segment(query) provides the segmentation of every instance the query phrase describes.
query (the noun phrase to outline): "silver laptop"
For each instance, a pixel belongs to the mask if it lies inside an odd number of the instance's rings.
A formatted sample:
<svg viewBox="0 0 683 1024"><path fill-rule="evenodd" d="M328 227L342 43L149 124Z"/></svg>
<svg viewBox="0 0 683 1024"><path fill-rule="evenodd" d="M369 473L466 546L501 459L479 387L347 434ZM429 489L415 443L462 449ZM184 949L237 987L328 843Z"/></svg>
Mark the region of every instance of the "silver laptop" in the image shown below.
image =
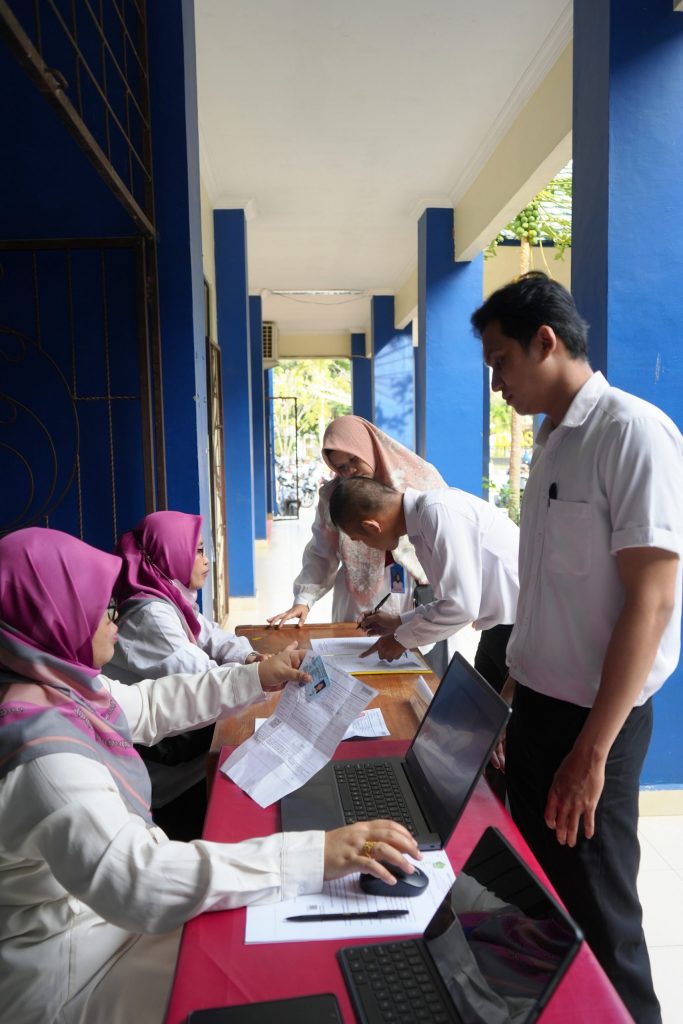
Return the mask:
<svg viewBox="0 0 683 1024"><path fill-rule="evenodd" d="M306 783L281 801L282 827L284 831L328 830L360 820L387 818L398 821L410 829L422 850L442 848L450 837L509 717L510 708L484 679L460 654L456 652L429 706L419 729L404 758L377 758L330 762Z"/></svg>

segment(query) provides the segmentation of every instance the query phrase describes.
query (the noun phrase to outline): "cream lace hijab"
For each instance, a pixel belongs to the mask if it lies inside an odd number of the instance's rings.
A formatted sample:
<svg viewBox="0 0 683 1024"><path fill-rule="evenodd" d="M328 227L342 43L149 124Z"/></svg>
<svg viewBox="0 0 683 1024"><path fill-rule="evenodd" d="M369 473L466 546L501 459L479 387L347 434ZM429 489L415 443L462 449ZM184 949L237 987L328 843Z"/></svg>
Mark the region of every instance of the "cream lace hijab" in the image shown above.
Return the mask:
<svg viewBox="0 0 683 1024"><path fill-rule="evenodd" d="M327 454L331 451L340 451L357 457L373 468L373 478L403 493L409 487L421 491L432 490L448 486L435 467L361 417L348 415L337 418L330 423L324 435L322 455L327 465L334 471ZM370 548L361 542L353 541L344 534L339 533L339 550L348 589L360 603L371 601L380 588L385 566L385 553ZM412 545L404 535L393 554L395 561L404 566L417 582L426 582L426 578ZM327 527L333 530L327 502L324 511ZM328 498L331 490L337 483L335 479L325 488Z"/></svg>

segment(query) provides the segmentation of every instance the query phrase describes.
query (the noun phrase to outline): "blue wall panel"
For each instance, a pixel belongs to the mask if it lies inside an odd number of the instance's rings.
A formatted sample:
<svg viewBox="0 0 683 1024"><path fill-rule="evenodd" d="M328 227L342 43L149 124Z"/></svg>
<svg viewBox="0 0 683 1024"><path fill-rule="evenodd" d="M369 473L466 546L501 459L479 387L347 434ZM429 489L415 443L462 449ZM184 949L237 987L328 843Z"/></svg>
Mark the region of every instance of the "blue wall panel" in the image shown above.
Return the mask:
<svg viewBox="0 0 683 1024"><path fill-rule="evenodd" d="M670 0L611 0L597 5L590 0L574 0L574 190L572 287L579 309L590 325L589 342L591 365L606 372L611 383L656 404L683 427L683 351L680 344L680 291L683 278L683 255L678 241L683 234L683 205L680 200L680 184L683 179L683 122L680 115L683 92L683 14L673 12ZM680 667L655 698L655 731L642 779L645 785L683 785L680 755L680 723L683 718L683 672Z"/></svg>
<svg viewBox="0 0 683 1024"><path fill-rule="evenodd" d="M483 477L488 475L488 383L483 387L481 348L473 337L469 317L481 303L483 262L481 255L471 262L455 264L453 242L453 211L449 209L427 209L421 218L418 227L418 334L416 400L417 452L436 466L449 484L478 495L483 494Z"/></svg>
<svg viewBox="0 0 683 1024"><path fill-rule="evenodd" d="M216 278L217 331L222 353L225 435L226 491L229 554L230 594L237 596L247 596L255 594L254 561L254 504L251 388L251 360L249 330L246 231L246 223L243 210L214 210L214 239Z"/></svg>
<svg viewBox="0 0 683 1024"><path fill-rule="evenodd" d="M253 449L254 496L254 526L256 539L265 539L267 535L266 520L266 460L264 383L262 351L262 301L260 296L249 296L252 403Z"/></svg>
<svg viewBox="0 0 683 1024"><path fill-rule="evenodd" d="M372 369L372 361L365 356L366 348L365 333L355 333L351 335L352 356L351 365L352 387L352 405L353 413L372 422L373 416Z"/></svg>
<svg viewBox="0 0 683 1024"><path fill-rule="evenodd" d="M374 398L374 422L381 429L409 448L415 449L414 411L414 363L411 328L400 330L394 327L394 296L373 296L371 305L373 350L374 355L372 391Z"/></svg>

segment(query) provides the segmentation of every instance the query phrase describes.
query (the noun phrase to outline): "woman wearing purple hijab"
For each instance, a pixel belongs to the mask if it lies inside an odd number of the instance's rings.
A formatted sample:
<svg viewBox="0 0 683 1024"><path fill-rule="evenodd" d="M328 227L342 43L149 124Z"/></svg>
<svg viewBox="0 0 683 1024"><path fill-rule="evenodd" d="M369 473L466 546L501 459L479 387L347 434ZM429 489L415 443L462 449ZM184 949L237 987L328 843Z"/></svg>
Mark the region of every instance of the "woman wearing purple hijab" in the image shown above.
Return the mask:
<svg viewBox="0 0 683 1024"><path fill-rule="evenodd" d="M4 1020L27 1024L161 1024L172 980L181 924L202 912L275 901L295 894L321 891L323 880L363 869L389 881L392 876L363 850L367 840L378 843L372 854L411 870L400 852L420 856L407 830L391 822L362 823L334 831L277 835L236 844L172 842L152 821L149 806L150 782L132 741L151 743L169 731L210 722L262 697L264 688L279 689L287 679L304 680L298 652L283 653L261 663L213 668L200 674L171 676L127 686L100 675L100 666L111 658L117 635L110 595L121 561L58 531L30 527L0 539L0 891L0 1003Z"/></svg>
<svg viewBox="0 0 683 1024"><path fill-rule="evenodd" d="M124 561L114 592L119 607L119 637L113 659L104 669L106 674L126 684L177 673L195 673L228 663L248 664L261 660L248 641L225 631L200 613L196 595L203 585L209 569L201 534L202 516L173 511L161 511L145 516L134 529L122 535L115 552ZM152 782L152 806L154 819L171 838L189 840L201 836L206 809L206 756L211 744L212 728L169 737L151 748L140 747L139 752L147 764Z"/></svg>

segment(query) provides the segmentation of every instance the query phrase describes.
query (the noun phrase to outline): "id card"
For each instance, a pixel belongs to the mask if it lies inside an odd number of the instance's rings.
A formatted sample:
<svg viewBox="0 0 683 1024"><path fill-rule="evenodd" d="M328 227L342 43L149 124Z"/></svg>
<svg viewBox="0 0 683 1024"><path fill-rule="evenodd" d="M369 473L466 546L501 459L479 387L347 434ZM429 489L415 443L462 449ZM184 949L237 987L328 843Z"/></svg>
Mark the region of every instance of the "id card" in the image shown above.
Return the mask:
<svg viewBox="0 0 683 1024"><path fill-rule="evenodd" d="M405 570L403 566L396 563L389 566L390 589L391 593L396 593L401 594L405 593Z"/></svg>
<svg viewBox="0 0 683 1024"><path fill-rule="evenodd" d="M319 655L311 655L305 659L301 666L301 670L306 672L312 677L311 682L305 684L304 688L306 700L312 700L319 699L330 686L330 681L322 659Z"/></svg>

